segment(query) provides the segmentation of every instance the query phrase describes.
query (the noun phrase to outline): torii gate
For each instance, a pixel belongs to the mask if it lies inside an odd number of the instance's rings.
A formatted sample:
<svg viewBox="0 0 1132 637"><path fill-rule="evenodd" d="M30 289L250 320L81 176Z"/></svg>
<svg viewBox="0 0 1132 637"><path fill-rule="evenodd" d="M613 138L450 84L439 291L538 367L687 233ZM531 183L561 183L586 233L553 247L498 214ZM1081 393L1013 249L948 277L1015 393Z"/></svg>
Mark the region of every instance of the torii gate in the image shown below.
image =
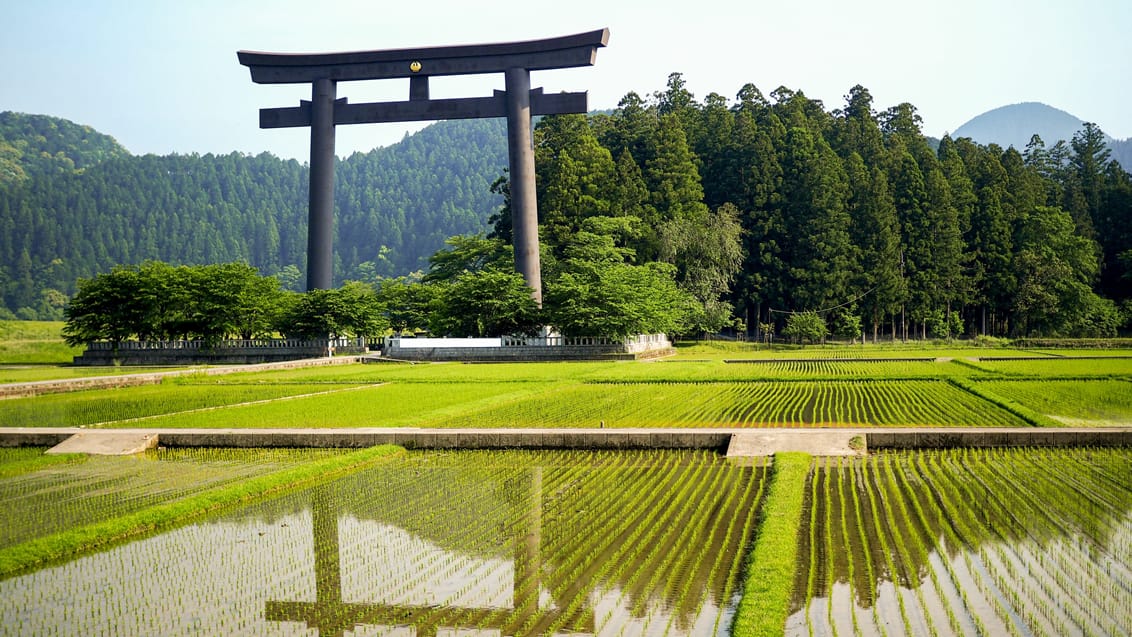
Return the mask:
<svg viewBox="0 0 1132 637"><path fill-rule="evenodd" d="M541 284L531 116L587 112L587 92L548 94L530 87L530 71L594 65L597 48L608 44L609 29L548 39L505 43L317 54L290 54L238 51L239 62L250 69L252 81L260 84L312 83L312 101L301 101L299 107L260 109L260 128L311 127L311 134L307 288L331 288L333 271L333 230L335 125L350 124L493 117L507 116L511 205L516 268L532 291L533 298L541 305ZM505 90L486 98L429 99L429 76L499 73L505 74ZM409 101L353 104L337 97L337 83L341 81L409 78Z"/></svg>

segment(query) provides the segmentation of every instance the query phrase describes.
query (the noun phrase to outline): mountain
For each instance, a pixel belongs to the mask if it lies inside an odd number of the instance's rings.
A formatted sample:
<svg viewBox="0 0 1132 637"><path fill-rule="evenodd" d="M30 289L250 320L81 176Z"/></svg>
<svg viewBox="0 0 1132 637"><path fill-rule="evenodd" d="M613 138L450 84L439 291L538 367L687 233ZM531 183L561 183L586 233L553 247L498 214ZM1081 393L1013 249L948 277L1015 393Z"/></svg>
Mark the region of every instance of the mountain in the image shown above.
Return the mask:
<svg viewBox="0 0 1132 637"><path fill-rule="evenodd" d="M1112 151L1112 159L1116 160L1125 170L1132 170L1132 138L1110 142L1110 147Z"/></svg>
<svg viewBox="0 0 1132 637"><path fill-rule="evenodd" d="M1024 151L1034 133L1040 135L1047 149L1052 147L1059 141L1070 142L1075 134L1081 130L1085 122L1069 113L1038 102L1027 102L997 108L977 116L956 129L950 136L954 139L968 137L981 144L996 144L1003 148L1012 146L1019 151ZM1106 136L1114 159L1123 167L1132 169L1132 139L1118 140Z"/></svg>
<svg viewBox="0 0 1132 637"><path fill-rule="evenodd" d="M956 129L950 136L954 139L968 137L979 143L986 145L993 143L1005 148L1012 146L1022 152L1034 134L1040 135L1048 149L1063 139L1067 144L1084 124L1082 120L1066 112L1038 102L1026 102L994 109L977 116Z"/></svg>
<svg viewBox="0 0 1132 637"><path fill-rule="evenodd" d="M301 285L305 268L309 170L305 165L268 154L133 156L108 136L64 119L4 112L0 116L0 305L24 318L55 318L79 277L90 277L118 265L158 260L182 265L243 260L267 274L279 274L293 288ZM335 281L402 275L427 267L427 259L449 236L487 230L487 219L503 202L489 187L507 165L505 123L502 119L438 122L394 145L338 160L336 171Z"/></svg>

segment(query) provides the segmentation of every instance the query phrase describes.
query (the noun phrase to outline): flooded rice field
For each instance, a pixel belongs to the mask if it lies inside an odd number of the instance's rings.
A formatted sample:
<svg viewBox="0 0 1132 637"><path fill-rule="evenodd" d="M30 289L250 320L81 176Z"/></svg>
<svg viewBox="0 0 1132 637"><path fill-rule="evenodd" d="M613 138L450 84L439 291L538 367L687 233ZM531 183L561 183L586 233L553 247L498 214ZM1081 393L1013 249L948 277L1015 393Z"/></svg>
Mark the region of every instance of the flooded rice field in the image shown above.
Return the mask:
<svg viewBox="0 0 1132 637"><path fill-rule="evenodd" d="M773 467L735 464L709 451L607 451L414 451L332 480L0 580L0 635L381 635L443 637L566 635L723 637L730 634L747 557L758 532ZM790 615L783 629L789 635L1131 635L1132 615L1132 451L1125 449L963 449L882 453L858 458L815 458L806 489ZM42 526L12 523L1 549L66 525L77 526L164 499L306 461L307 454L275 451L197 450L152 453L140 458L94 459L0 478L0 504L9 520L42 520Z"/></svg>
<svg viewBox="0 0 1132 637"><path fill-rule="evenodd" d="M789 635L1127 635L1132 633L1132 454L1125 450L966 450L937 452L908 452L855 459L819 459L812 472L791 616L785 629Z"/></svg>
<svg viewBox="0 0 1132 637"><path fill-rule="evenodd" d="M54 634L439 635L468 634L725 635L729 632L744 551L753 531L767 472L762 467L736 466L708 452L575 452L423 452L319 486L0 582L0 632L7 634Z"/></svg>

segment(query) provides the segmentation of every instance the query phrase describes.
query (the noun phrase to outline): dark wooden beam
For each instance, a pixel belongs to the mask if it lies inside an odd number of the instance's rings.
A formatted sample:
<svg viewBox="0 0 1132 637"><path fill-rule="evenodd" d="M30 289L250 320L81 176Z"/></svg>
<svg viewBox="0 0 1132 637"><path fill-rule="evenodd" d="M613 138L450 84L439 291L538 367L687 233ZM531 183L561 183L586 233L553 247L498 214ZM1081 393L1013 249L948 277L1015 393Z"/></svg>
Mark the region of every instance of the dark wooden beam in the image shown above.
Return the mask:
<svg viewBox="0 0 1132 637"><path fill-rule="evenodd" d="M547 39L505 43L316 54L297 54L238 51L238 57L241 64L249 67L253 81L257 83L303 83L323 79L339 81L384 79L425 76L501 73L510 68L525 68L529 71L594 65L597 48L607 46L610 30L601 30Z"/></svg>
<svg viewBox="0 0 1132 637"><path fill-rule="evenodd" d="M334 125L372 123L443 120L506 116L505 91L498 91L491 97L418 100L390 102L350 104L343 99L336 100L334 108ZM531 115L547 115L588 112L588 94L584 92L546 94L540 89L532 89L530 93ZM260 110L260 128L284 128L309 126L311 122L311 107L309 101L302 101L298 107L267 108Z"/></svg>

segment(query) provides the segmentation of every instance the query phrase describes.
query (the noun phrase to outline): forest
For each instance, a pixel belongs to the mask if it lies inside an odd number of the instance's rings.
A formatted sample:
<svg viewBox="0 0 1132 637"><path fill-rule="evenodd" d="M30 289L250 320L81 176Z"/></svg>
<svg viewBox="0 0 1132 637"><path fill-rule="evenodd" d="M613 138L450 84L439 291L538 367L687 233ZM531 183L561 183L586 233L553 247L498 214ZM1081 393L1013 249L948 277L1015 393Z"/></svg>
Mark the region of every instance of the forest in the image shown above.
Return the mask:
<svg viewBox="0 0 1132 637"><path fill-rule="evenodd" d="M306 165L269 154L133 156L106 135L58 118L0 112L0 311L26 318L58 319L79 278L89 278L123 264L138 265L148 260L191 265L243 261L280 280L285 289L300 290L305 280L307 231L308 173ZM504 120L439 122L397 144L339 159L336 169L336 281L377 279L421 270L449 236L483 231L487 217L502 201L489 187L507 164Z"/></svg>
<svg viewBox="0 0 1132 637"><path fill-rule="evenodd" d="M972 335L1105 336L1128 327L1132 286L1132 177L1112 158L1102 130L1088 123L1070 141L1048 146L1036 135L1022 151L945 137L936 145L923 135L915 106L904 103L878 113L866 88L853 86L840 109L830 110L799 92L779 87L767 97L753 85L743 86L733 102L714 92L698 103L675 72L664 90L645 98L630 92L612 114L542 120L536 130L541 236L552 247L563 244L588 218L625 216L633 221L620 243L639 258L674 264L680 286L720 313L734 312L745 328L781 329L787 316L813 311L824 317L834 333L852 334L858 322L867 337L927 338ZM725 229L738 222L737 252ZM506 217L500 216L493 232L506 237Z"/></svg>
<svg viewBox="0 0 1132 637"><path fill-rule="evenodd" d="M1048 146L1037 136L1022 150L923 136L915 106L905 103L878 112L867 89L856 85L836 110L782 86L766 96L753 85L742 86L733 101L715 92L698 101L674 72L663 89L645 97L629 92L613 112L542 118L535 131L541 240L548 305L581 310L594 282L614 278L628 290L647 265L650 286L668 277L696 307L691 317L679 323L690 331L782 329L795 313L817 313L835 334L908 339L973 335L1107 336L1128 328L1132 310L1132 178L1111 156L1102 130L1089 123L1069 142ZM70 148L101 149L94 159L35 142L59 133L11 134L30 117L4 113L0 123L0 284L7 309L21 317L60 315L79 278L154 259L186 264L243 261L296 290L305 264L306 167L268 155L135 157L96 145L97 134L70 131ZM353 280L390 287L427 285L439 267L450 282L460 271L497 270L510 234L502 121L440 123L391 147L339 160L337 183L336 282Z"/></svg>

